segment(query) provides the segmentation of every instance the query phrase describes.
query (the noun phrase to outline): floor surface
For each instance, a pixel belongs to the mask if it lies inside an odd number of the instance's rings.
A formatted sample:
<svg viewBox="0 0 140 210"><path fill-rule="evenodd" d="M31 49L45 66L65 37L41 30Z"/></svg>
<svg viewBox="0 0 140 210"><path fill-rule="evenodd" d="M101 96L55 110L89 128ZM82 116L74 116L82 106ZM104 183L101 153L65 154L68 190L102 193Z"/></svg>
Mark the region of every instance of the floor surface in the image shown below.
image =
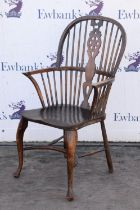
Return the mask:
<svg viewBox="0 0 140 210"><path fill-rule="evenodd" d="M66 162L61 153L57 153L53 151L25 151L25 161L23 170L19 179L15 179L12 175L16 168L17 164L17 154L16 147L10 144L8 145L0 144L0 210L76 210L140 210L140 146L136 145L125 145L127 144L112 145L111 148L112 157L114 165L114 174L109 174L108 172L104 152L99 153L94 156L85 157L78 160L78 165L75 169L74 178L74 186L75 200L69 203L65 198L67 185L66 172ZM82 154L85 152L94 150L96 146L93 145L89 146L79 146L77 150L78 155Z"/></svg>

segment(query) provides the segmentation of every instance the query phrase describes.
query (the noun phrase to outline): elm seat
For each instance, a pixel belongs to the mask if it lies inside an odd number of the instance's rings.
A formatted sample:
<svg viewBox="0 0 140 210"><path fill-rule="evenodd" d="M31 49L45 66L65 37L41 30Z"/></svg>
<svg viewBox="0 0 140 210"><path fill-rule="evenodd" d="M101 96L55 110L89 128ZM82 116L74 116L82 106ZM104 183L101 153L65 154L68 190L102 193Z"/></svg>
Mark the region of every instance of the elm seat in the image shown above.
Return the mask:
<svg viewBox="0 0 140 210"><path fill-rule="evenodd" d="M106 112L105 112L110 90L115 79L115 75L117 71L125 49L126 43L126 35L124 30L120 23L110 18L101 16L83 16L72 21L66 28L62 34L58 47L56 64L55 62L52 66L53 67L28 72L23 74L32 82L42 106L37 109L28 110L23 112L19 124L17 131L16 138L19 162L18 167L15 173L15 177L19 177L23 166L23 151L31 149L40 149L53 150L64 153L67 163L67 178L68 186L66 198L70 201L74 199L73 190L73 176L76 154L76 149L78 138L78 130L91 124L100 123L103 140L103 144L109 171L111 174L113 171L113 167L105 125ZM63 130L63 143L62 148L53 146L57 142L61 139L61 137L46 145L28 146L23 144L23 139L24 133L30 121ZM92 154L90 153L83 155L85 156ZM96 152L91 152L95 154Z"/></svg>
<svg viewBox="0 0 140 210"><path fill-rule="evenodd" d="M95 119L96 118L96 120L101 118L101 115L96 117L94 117L94 115L91 115L91 111L89 109L85 109L81 107L76 106L64 105L60 105L58 106L54 106L48 107L44 109L39 109L29 110L23 111L22 116L29 121L30 121L46 125L57 128L64 129L68 130L77 128L78 130L80 127L84 127L84 125L91 124ZM104 116L105 115L102 115L102 119Z"/></svg>

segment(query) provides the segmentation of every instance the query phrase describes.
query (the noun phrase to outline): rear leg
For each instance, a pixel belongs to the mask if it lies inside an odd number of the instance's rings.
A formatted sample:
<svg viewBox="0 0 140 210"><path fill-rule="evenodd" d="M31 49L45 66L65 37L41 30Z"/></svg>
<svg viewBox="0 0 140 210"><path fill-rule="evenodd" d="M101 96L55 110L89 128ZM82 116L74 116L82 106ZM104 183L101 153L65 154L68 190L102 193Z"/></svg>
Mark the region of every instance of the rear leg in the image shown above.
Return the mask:
<svg viewBox="0 0 140 210"><path fill-rule="evenodd" d="M109 172L109 173L113 173L113 166L110 152L108 140L105 126L104 121L101 121L101 127L102 133L104 144L105 152L108 166Z"/></svg>

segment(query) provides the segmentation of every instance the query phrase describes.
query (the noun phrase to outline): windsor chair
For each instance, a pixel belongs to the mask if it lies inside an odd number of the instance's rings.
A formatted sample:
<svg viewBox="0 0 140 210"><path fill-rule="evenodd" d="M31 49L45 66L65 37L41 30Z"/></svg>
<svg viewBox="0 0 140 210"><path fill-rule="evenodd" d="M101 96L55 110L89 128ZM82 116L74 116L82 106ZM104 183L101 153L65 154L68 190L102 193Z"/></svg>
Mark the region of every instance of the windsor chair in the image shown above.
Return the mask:
<svg viewBox="0 0 140 210"><path fill-rule="evenodd" d="M22 115L17 131L16 139L18 152L19 162L15 177L19 177L23 164L23 151L33 149L46 149L55 150L64 153L67 161L68 189L66 197L69 201L74 199L73 192L73 170L75 162L77 138L77 131L82 128L91 124L100 123L102 132L104 146L109 172L113 173L113 167L104 121L106 117L105 111L107 102L111 87L124 52L126 44L126 35L124 30L120 23L110 18L99 16L84 16L74 20L67 26L62 35L59 43L57 55L57 60L54 67L24 73L24 75L30 79L34 86L41 102L42 108L30 110L25 110ZM28 125L29 121L42 124L63 130L64 136L64 144L63 148L53 146L53 144L59 141L62 137L55 140L47 146L27 146L23 149L23 138L24 132Z"/></svg>

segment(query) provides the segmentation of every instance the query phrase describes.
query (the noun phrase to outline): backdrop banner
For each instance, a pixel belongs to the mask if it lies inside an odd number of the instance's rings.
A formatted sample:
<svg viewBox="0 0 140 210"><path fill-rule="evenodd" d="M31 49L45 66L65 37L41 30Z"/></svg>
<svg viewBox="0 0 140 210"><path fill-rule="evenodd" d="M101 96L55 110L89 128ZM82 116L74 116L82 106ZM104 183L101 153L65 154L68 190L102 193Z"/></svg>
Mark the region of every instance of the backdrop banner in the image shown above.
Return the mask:
<svg viewBox="0 0 140 210"><path fill-rule="evenodd" d="M15 141L16 131L22 111L25 109L35 108L40 107L40 103L35 91L31 83L21 72L25 72L51 66L56 62L56 55L58 44L61 34L67 25L69 23L76 18L85 15L101 15L110 17L120 22L125 28L127 35L127 47L116 77L116 82L114 83L107 108L107 116L106 125L110 141L140 141L140 101L138 92L140 88L140 2L137 0L130 1L130 0L125 1L119 0L115 1L107 0L73 0L69 1L61 0L41 0L37 1L25 0L1 0L0 5L0 92L0 141ZM58 136L63 131L56 129L31 123L29 123L30 128L25 133L25 140L29 141L34 140L38 141L43 140L50 140ZM99 131L100 127L99 125L84 128L79 131L79 140L92 141L101 141L102 138Z"/></svg>

